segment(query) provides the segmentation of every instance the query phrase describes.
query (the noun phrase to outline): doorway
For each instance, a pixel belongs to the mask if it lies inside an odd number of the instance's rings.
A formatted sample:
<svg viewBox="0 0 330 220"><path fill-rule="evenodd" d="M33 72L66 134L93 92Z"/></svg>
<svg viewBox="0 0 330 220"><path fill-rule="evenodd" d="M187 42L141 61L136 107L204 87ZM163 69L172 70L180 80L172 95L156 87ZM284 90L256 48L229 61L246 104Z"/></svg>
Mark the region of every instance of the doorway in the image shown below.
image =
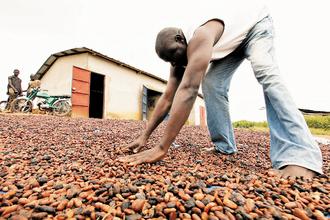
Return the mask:
<svg viewBox="0 0 330 220"><path fill-rule="evenodd" d="M90 91L89 110L89 117L92 118L103 118L104 96L104 75L99 74L91 72Z"/></svg>
<svg viewBox="0 0 330 220"><path fill-rule="evenodd" d="M161 97L162 93L153 89L143 86L142 97L142 120L149 120L155 108L157 102L160 97Z"/></svg>
<svg viewBox="0 0 330 220"><path fill-rule="evenodd" d="M159 99L161 95L161 93L157 91L152 90L148 90L147 105L147 120L149 120L150 119L153 112L155 108L156 104Z"/></svg>

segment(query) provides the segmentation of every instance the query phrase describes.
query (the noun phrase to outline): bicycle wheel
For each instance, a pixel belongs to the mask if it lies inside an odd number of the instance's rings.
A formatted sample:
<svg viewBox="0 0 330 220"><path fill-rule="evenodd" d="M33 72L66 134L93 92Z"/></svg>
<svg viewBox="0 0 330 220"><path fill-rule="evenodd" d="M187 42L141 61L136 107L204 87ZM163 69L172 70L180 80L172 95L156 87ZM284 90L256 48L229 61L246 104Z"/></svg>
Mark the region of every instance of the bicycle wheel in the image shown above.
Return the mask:
<svg viewBox="0 0 330 220"><path fill-rule="evenodd" d="M71 110L71 106L69 102L66 100L60 100L56 101L53 105L54 108L53 113L58 116L65 116L69 114Z"/></svg>
<svg viewBox="0 0 330 220"><path fill-rule="evenodd" d="M0 101L0 112L2 112L6 110L7 102L8 101Z"/></svg>
<svg viewBox="0 0 330 220"><path fill-rule="evenodd" d="M32 110L33 105L31 101L30 100L22 99L15 99L12 103L11 108L13 112L21 112L25 113L33 111Z"/></svg>

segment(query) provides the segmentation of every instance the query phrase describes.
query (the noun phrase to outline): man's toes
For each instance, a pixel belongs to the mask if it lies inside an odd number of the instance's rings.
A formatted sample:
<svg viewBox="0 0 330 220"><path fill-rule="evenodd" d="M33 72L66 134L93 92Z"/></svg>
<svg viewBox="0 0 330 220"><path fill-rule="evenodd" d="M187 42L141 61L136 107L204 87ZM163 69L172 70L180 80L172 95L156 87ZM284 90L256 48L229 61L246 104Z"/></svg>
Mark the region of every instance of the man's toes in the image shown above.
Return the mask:
<svg viewBox="0 0 330 220"><path fill-rule="evenodd" d="M121 162L125 162L128 158L128 156L122 156L124 157L120 157L117 159Z"/></svg>
<svg viewBox="0 0 330 220"><path fill-rule="evenodd" d="M281 177L282 175L282 174L281 170L271 169L267 172L268 176L273 177Z"/></svg>
<svg viewBox="0 0 330 220"><path fill-rule="evenodd" d="M126 153L131 151L132 150L128 147L123 147L122 149L121 147L121 152Z"/></svg>
<svg viewBox="0 0 330 220"><path fill-rule="evenodd" d="M306 179L312 179L316 174L315 172L306 168L299 166L293 165L289 165L280 169L283 178L287 178L291 177L294 178L298 177L302 177Z"/></svg>
<svg viewBox="0 0 330 220"><path fill-rule="evenodd" d="M134 157L133 156L135 155L130 155L128 156L121 157L120 156L119 161L124 162L130 162Z"/></svg>
<svg viewBox="0 0 330 220"><path fill-rule="evenodd" d="M125 157L120 157L117 159L121 162L125 162Z"/></svg>

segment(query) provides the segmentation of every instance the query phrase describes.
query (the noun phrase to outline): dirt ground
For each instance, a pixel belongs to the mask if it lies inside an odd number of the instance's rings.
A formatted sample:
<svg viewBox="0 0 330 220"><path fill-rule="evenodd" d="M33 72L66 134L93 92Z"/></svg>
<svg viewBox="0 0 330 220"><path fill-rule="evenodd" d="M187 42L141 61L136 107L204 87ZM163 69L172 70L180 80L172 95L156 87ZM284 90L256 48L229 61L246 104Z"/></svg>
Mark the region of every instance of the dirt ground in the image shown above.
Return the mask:
<svg viewBox="0 0 330 220"><path fill-rule="evenodd" d="M117 160L119 156L123 156L122 147L134 140L145 126L145 122L124 120L78 119L49 116L0 114L0 219L157 219L328 219L330 211L330 145L319 145L323 154L324 174L311 180L277 178L272 171L269 156L269 134L265 132L235 130L238 154L228 156L207 152L203 149L212 147L206 128L195 126L184 126L164 160L151 165L145 164L132 167L121 163ZM160 139L164 128L163 123L151 137L145 148L153 147Z"/></svg>

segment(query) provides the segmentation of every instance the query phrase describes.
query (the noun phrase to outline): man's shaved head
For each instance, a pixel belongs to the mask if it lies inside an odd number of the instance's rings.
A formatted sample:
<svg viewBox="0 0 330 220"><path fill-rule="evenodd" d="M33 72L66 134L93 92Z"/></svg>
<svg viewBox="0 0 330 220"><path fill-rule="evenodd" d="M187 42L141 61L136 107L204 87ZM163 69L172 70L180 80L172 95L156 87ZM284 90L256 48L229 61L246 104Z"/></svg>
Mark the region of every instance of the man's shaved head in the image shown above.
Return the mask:
<svg viewBox="0 0 330 220"><path fill-rule="evenodd" d="M180 29L175 27L169 27L162 29L158 34L156 40L155 49L157 54L160 55L165 48L167 47L168 43L169 43L174 40L175 35L179 33L180 31Z"/></svg>
<svg viewBox="0 0 330 220"><path fill-rule="evenodd" d="M155 49L158 56L163 60L167 62L170 62L172 66L185 66L187 63L187 43L184 35L181 29L174 27L169 27L162 29L158 34L156 40Z"/></svg>

